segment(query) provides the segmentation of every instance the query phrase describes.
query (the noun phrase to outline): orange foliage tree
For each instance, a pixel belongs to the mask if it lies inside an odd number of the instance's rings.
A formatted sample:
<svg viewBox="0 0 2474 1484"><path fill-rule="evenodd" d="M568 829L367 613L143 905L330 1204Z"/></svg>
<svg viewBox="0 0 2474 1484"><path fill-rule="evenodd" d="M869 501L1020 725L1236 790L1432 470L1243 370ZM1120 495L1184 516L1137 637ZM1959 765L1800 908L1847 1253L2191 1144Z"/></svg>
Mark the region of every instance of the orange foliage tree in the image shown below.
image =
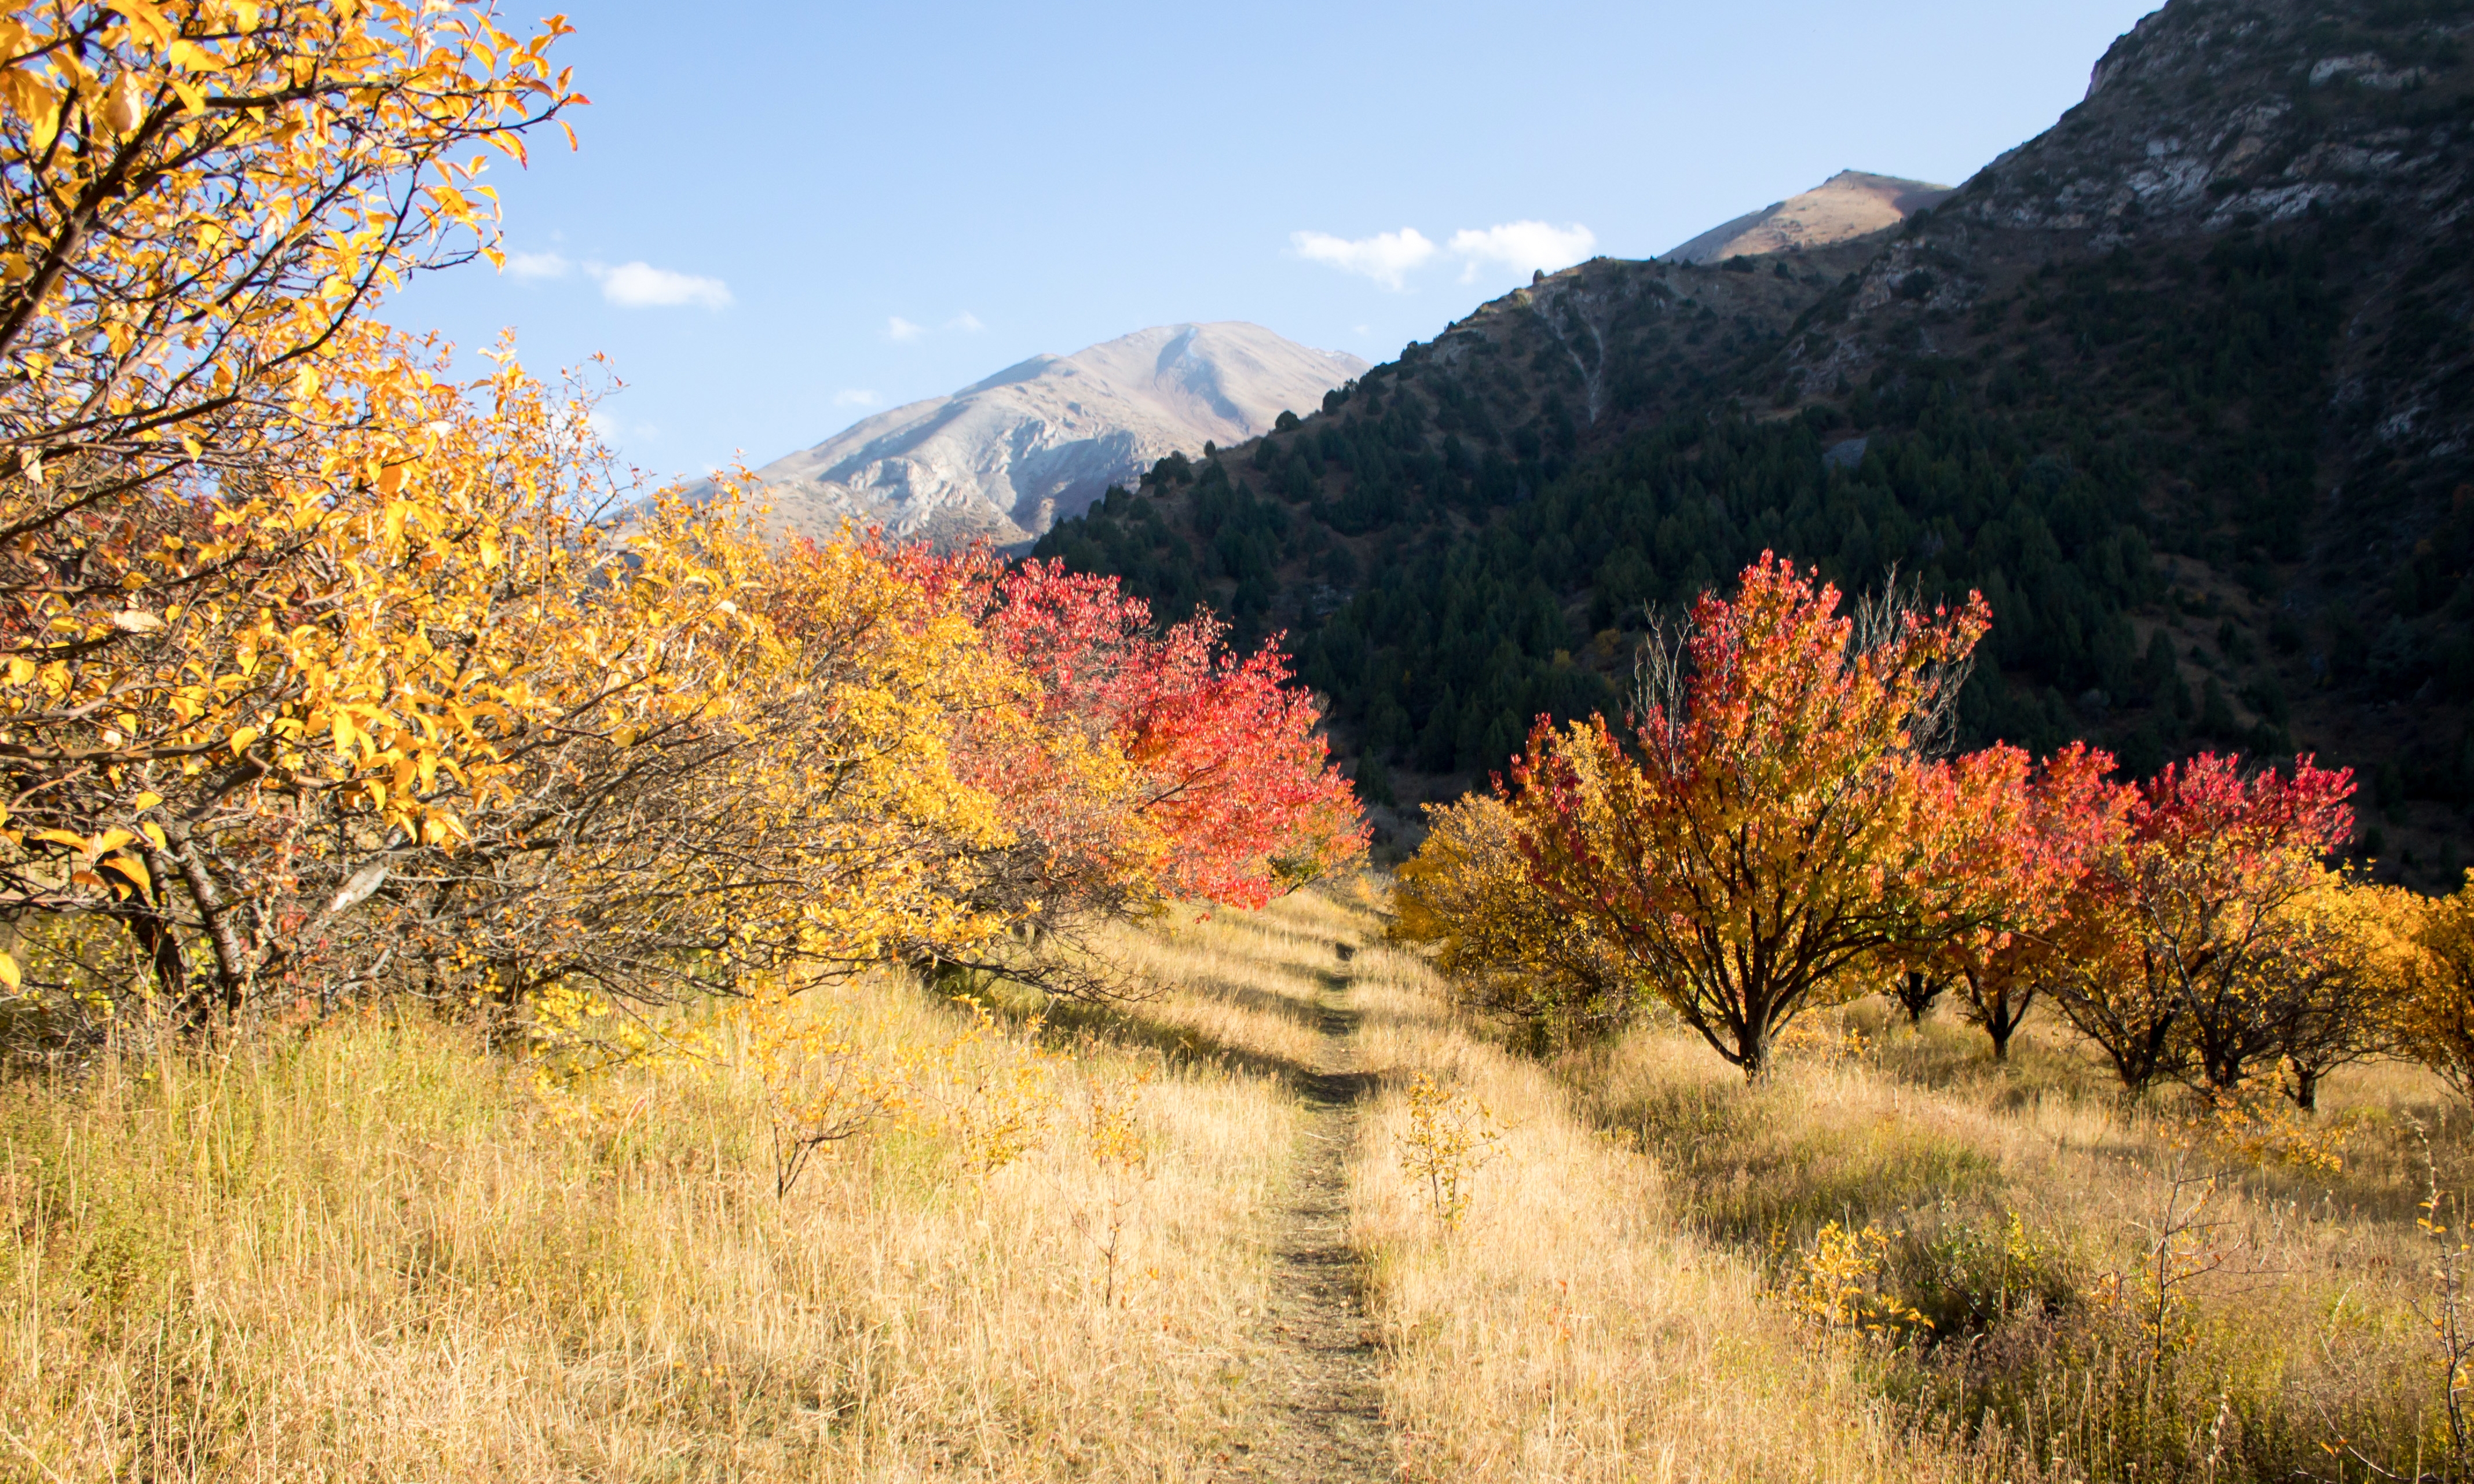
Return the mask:
<svg viewBox="0 0 2474 1484"><path fill-rule="evenodd" d="M1559 732L1541 724L1514 769L1507 801L1523 815L1533 879L1564 912L1589 918L1678 1015L1750 1077L1767 1068L1773 1036L1819 998L1850 991L1858 962L1891 960L1998 918L2007 888L2008 828L2024 814L2025 758L2008 748L1947 760L1934 757L1966 658L1990 622L1982 599L1928 615L1888 602L1842 616L1837 590L1764 553L1731 600L1705 594L1680 641L1657 647L1628 740L1600 718Z"/></svg>
<svg viewBox="0 0 2474 1484"><path fill-rule="evenodd" d="M1965 1017L1988 1033L1994 1060L2006 1060L2009 1043L2039 996L2063 970L2063 936L2071 893L2096 856L2119 841L2124 830L2131 791L2107 779L2115 765L2111 754L2074 742L2046 761L2027 781L2025 815L2008 840L2016 852L2005 877L2009 887L1996 912L1977 926L1950 934L1929 949L1928 957L1959 984Z"/></svg>
<svg viewBox="0 0 2474 1484"><path fill-rule="evenodd" d="M1434 950L1438 969L1465 1005L1523 1034L1534 1049L1543 1050L1629 1025L1648 1001L1631 965L1586 914L1569 913L1533 879L1523 842L1523 815L1495 793L1473 793L1448 805L1428 807L1428 833L1416 857L1399 867L1393 896L1394 919L1389 935L1394 940Z"/></svg>
<svg viewBox="0 0 2474 1484"><path fill-rule="evenodd" d="M1006 828L1003 843L978 854L969 898L982 911L1007 918L1024 946L1049 940L1085 950L1081 962L1049 955L1036 976L1052 986L1097 992L1110 987L1107 969L1088 960L1087 927L1098 920L1149 914L1173 898L1258 907L1277 893L1317 878L1364 850L1365 832L1349 784L1330 764L1315 698L1293 685L1275 638L1250 656L1226 648L1226 625L1205 615L1157 629L1147 604L1104 579L1035 562L1002 570L981 554L945 558L941 581L980 596L991 646L1031 688L1023 704L975 714L960 735L964 775L992 798ZM1025 977L1022 955L957 959L941 950L932 955L952 966Z"/></svg>

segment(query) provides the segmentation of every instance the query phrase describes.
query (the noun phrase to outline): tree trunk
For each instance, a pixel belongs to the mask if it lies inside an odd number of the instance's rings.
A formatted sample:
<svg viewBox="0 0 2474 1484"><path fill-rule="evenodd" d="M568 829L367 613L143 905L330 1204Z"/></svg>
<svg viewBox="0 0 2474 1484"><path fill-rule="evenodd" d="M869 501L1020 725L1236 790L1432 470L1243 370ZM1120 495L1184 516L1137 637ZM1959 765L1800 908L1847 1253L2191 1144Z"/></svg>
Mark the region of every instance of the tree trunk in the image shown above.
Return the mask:
<svg viewBox="0 0 2474 1484"><path fill-rule="evenodd" d="M170 855L194 904L215 959L214 998L203 992L187 994L182 1010L193 1025L204 1025L217 1003L227 1015L237 1014L245 999L249 964L228 908L184 821L174 826L170 834L174 848Z"/></svg>
<svg viewBox="0 0 2474 1484"><path fill-rule="evenodd" d="M1947 982L1932 977L1922 971L1907 970L1900 980L1894 981L1892 995L1907 1012L1910 1028L1920 1028L1922 1021L1942 994Z"/></svg>
<svg viewBox="0 0 2474 1484"><path fill-rule="evenodd" d="M1770 1034L1767 1026L1745 1033L1739 1043L1739 1062L1744 1072L1747 1083L1758 1083L1769 1071L1771 1058Z"/></svg>

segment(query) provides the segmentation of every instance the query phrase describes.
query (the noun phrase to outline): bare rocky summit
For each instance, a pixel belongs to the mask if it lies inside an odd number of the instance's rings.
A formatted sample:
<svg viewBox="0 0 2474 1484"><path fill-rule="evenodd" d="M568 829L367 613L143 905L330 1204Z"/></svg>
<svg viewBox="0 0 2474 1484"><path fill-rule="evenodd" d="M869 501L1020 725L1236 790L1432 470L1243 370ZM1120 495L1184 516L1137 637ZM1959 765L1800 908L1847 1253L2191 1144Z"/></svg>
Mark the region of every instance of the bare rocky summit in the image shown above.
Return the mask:
<svg viewBox="0 0 2474 1484"><path fill-rule="evenodd" d="M1833 245L1900 226L1914 213L1937 206L1953 193L1949 186L1851 170L1843 171L1813 189L1727 222L1662 255L1663 261L1710 264L1736 256L1798 252Z"/></svg>
<svg viewBox="0 0 2474 1484"><path fill-rule="evenodd" d="M1253 324L1219 323L1155 327L1064 356L1039 354L951 395L890 409L758 471L777 528L797 534L828 535L847 519L882 524L891 535L951 544L982 539L1007 548L1031 542L1060 519L1079 514L1113 483L1131 483L1155 461L1176 450L1199 456L1206 442L1229 446L1268 431L1283 410L1311 413L1326 393L1364 372L1370 363L1350 354L1305 348Z"/></svg>

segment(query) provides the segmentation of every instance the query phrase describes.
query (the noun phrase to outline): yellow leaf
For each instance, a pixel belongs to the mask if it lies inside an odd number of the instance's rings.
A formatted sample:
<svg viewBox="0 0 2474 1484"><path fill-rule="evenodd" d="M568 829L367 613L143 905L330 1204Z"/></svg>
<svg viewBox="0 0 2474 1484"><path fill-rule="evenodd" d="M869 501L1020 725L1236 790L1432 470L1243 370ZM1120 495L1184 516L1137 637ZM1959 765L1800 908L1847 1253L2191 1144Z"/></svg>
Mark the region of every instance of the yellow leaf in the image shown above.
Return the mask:
<svg viewBox="0 0 2474 1484"><path fill-rule="evenodd" d="M12 107L29 120L29 143L33 151L38 154L48 149L57 137L61 117L59 93L22 69L12 68L0 73L0 81L5 81Z"/></svg>
<svg viewBox="0 0 2474 1484"><path fill-rule="evenodd" d="M168 78L167 83L181 98L187 112L192 116L201 116L206 111L205 95L202 90L179 78Z"/></svg>
<svg viewBox="0 0 2474 1484"><path fill-rule="evenodd" d="M177 33L176 29L158 9L145 0L106 0L106 7L126 18L133 33L154 45L160 46L172 41Z"/></svg>
<svg viewBox="0 0 2474 1484"><path fill-rule="evenodd" d="M230 740L230 749L235 758L244 755L260 735L259 729L252 727L244 727L235 731Z"/></svg>
<svg viewBox="0 0 2474 1484"><path fill-rule="evenodd" d="M0 984L12 990L19 989L22 985L21 972L12 955L4 950L0 950Z"/></svg>
<svg viewBox="0 0 2474 1484"><path fill-rule="evenodd" d="M132 809L135 812L142 812L157 806L163 802L162 795L149 791L142 791L132 800Z"/></svg>
<svg viewBox="0 0 2474 1484"><path fill-rule="evenodd" d="M125 877L141 892L151 893L153 889L151 874L141 859L133 855L119 855L105 863L106 867Z"/></svg>
<svg viewBox="0 0 2474 1484"><path fill-rule="evenodd" d="M85 838L70 832L48 828L28 831L28 838L47 842L65 845L84 851L86 842Z"/></svg>
<svg viewBox="0 0 2474 1484"><path fill-rule="evenodd" d="M140 830L151 842L159 850L170 850L165 833L160 826L151 821L140 823Z"/></svg>

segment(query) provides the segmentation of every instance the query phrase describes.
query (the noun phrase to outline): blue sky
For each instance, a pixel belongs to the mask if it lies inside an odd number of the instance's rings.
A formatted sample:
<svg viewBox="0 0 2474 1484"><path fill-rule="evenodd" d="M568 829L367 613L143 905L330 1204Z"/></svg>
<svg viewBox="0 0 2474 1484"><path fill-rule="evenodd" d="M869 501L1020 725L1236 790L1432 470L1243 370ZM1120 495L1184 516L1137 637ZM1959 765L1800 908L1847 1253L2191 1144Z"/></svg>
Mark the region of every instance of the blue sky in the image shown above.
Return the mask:
<svg viewBox="0 0 2474 1484"><path fill-rule="evenodd" d="M572 115L582 150L541 137L529 170L497 169L511 271L476 266L424 279L392 305L393 319L477 349L512 327L526 365L546 374L604 353L625 388L602 408L617 448L649 470L697 474L740 453L757 465L828 436L870 410L951 390L1039 352L1065 353L1153 324L1232 318L1380 361L1528 278L1531 259L1658 254L1707 228L1855 168L1955 183L2080 99L2092 64L2151 0L1741 0L1731 3L1318 3L786 4L575 0L562 56L594 104Z"/></svg>

